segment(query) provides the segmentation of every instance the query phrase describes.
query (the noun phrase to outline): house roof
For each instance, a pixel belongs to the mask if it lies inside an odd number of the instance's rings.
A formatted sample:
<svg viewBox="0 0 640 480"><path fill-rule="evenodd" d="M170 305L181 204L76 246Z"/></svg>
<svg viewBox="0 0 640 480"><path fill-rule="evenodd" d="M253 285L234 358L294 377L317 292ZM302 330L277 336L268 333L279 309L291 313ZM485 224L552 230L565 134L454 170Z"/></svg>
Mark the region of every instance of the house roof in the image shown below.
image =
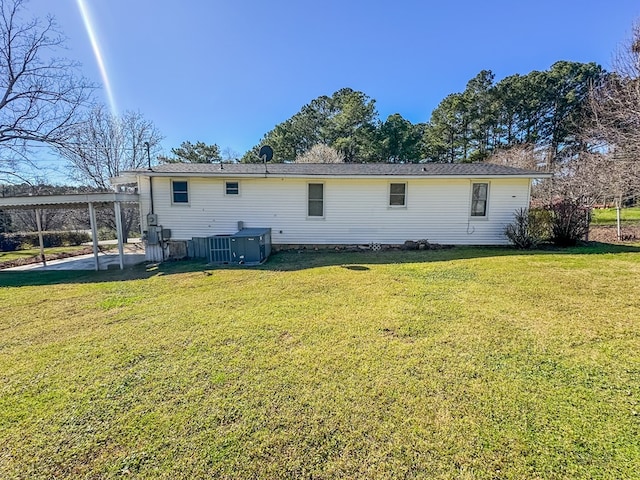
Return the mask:
<svg viewBox="0 0 640 480"><path fill-rule="evenodd" d="M293 177L384 177L388 176L407 177L475 177L479 178L496 177L544 178L550 175L539 171L525 170L506 166L483 163L438 163L404 164L371 163L357 164L345 163L341 164L283 163L269 163L265 165L261 163L222 163L209 164L171 163L153 166L151 170L145 169L134 170L122 173L146 176L219 176L227 177L232 176L255 176L264 177L265 175Z"/></svg>

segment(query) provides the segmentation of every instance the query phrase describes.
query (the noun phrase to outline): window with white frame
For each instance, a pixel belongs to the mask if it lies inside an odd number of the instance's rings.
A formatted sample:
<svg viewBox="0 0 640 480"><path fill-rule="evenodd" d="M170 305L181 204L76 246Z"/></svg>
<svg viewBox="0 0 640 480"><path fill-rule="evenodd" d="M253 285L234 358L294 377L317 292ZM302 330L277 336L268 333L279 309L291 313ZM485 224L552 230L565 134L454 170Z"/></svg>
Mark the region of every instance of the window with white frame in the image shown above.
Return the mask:
<svg viewBox="0 0 640 480"><path fill-rule="evenodd" d="M308 217L324 217L324 184L320 183L308 183Z"/></svg>
<svg viewBox="0 0 640 480"><path fill-rule="evenodd" d="M188 182L182 180L178 181L173 179L171 183L172 193L172 203L189 203Z"/></svg>
<svg viewBox="0 0 640 480"><path fill-rule="evenodd" d="M389 206L394 207L402 207L406 206L407 183L391 183L389 190Z"/></svg>
<svg viewBox="0 0 640 480"><path fill-rule="evenodd" d="M472 217L486 217L487 214L489 183L473 183L472 186L471 211L470 213Z"/></svg>
<svg viewBox="0 0 640 480"><path fill-rule="evenodd" d="M225 184L225 194L228 195L239 195L239 182L237 181L226 181Z"/></svg>

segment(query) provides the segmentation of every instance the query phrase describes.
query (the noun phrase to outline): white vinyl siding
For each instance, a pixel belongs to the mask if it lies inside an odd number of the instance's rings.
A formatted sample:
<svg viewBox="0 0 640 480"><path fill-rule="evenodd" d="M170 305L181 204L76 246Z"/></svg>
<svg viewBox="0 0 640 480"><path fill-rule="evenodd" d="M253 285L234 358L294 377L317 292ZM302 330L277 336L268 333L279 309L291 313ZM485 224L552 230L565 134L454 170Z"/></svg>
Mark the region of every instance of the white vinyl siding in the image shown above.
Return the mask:
<svg viewBox="0 0 640 480"><path fill-rule="evenodd" d="M483 245L508 244L503 234L505 225L511 222L516 208L528 208L530 179L526 178L490 178L490 197L487 203L487 221L471 221L471 183L488 183L489 180L471 180L467 178L403 178L394 183L407 183L406 191L412 195L405 208L389 208L389 178L323 178L321 183L308 178L287 178L272 176L267 178L242 178L241 183L242 195L225 195L225 179L188 177L190 207L188 211L171 202L171 180L165 176L153 178L154 210L158 215L159 224L172 230L172 238L184 240L218 234L236 233L238 221L243 221L246 227L271 227L273 244L366 244L370 243L401 244L407 240L426 239L434 243ZM324 217L308 217L309 184L321 184ZM142 214L148 213L148 182L141 182L140 189ZM323 221L308 221L312 218L317 218Z"/></svg>

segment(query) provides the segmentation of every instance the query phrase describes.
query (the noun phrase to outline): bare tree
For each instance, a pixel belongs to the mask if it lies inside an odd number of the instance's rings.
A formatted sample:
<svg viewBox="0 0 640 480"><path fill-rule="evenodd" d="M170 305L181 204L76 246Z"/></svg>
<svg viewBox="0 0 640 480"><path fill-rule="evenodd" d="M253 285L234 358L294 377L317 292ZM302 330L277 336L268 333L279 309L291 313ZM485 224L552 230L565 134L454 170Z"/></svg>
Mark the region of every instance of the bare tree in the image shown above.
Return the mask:
<svg viewBox="0 0 640 480"><path fill-rule="evenodd" d="M548 149L541 148L529 143L521 144L495 150L485 161L485 163L507 166L529 170L536 170L547 171L549 168L548 155ZM549 205L556 195L553 182L549 179L543 179L535 182L532 189L532 203L539 207Z"/></svg>
<svg viewBox="0 0 640 480"><path fill-rule="evenodd" d="M298 156L295 160L296 163L344 163L344 156L335 149L325 144L315 144L306 152Z"/></svg>
<svg viewBox="0 0 640 480"><path fill-rule="evenodd" d="M615 54L613 62L613 72L607 76L604 82L591 88L590 107L593 113L593 122L589 127L587 133L593 143L597 145L601 150L606 149L612 153L615 158L626 160L640 160L640 23L636 22L633 26L631 37L624 42Z"/></svg>
<svg viewBox="0 0 640 480"><path fill-rule="evenodd" d="M54 209L43 209L38 211L32 210L15 210L13 222L15 229L19 231L37 231L37 224L36 216L40 214L40 224L43 231L50 231L61 230L65 227L66 211Z"/></svg>
<svg viewBox="0 0 640 480"><path fill-rule="evenodd" d="M98 106L92 110L85 120L72 130L71 141L58 148L59 154L69 162L70 176L84 184L103 190L111 190L110 178L118 176L122 171L148 166L148 158L156 158L162 137L153 123L136 112L126 112L119 117L111 115L104 106ZM123 229L126 238L138 219L137 208L123 208ZM107 215L104 220L111 228L115 228L111 215Z"/></svg>
<svg viewBox="0 0 640 480"><path fill-rule="evenodd" d="M553 190L556 197L568 199L586 206L593 206L597 204L605 204L612 200L616 205L621 205L635 194L640 177L640 162L624 161L616 158L610 154L599 152L584 152L579 155L556 166L553 181Z"/></svg>
<svg viewBox="0 0 640 480"><path fill-rule="evenodd" d="M640 162L622 160L605 151L585 150L554 164L551 171L553 178L536 182L532 190L532 198L539 205L549 205L563 198L587 207L612 201L622 204L636 193L640 180ZM532 145L523 145L495 151L485 162L531 170L546 168L545 151L534 149Z"/></svg>
<svg viewBox="0 0 640 480"><path fill-rule="evenodd" d="M221 152L223 162L231 163L235 163L239 162L241 155L236 151L230 147L226 146L228 147L223 148Z"/></svg>
<svg viewBox="0 0 640 480"><path fill-rule="evenodd" d="M72 130L69 142L58 149L59 154L68 161L72 178L84 184L110 191L110 178L118 176L122 171L148 166L147 146L148 142L151 158L156 158L162 137L152 121L146 120L139 112L126 112L119 117L111 115L103 105L94 108L86 118Z"/></svg>
<svg viewBox="0 0 640 480"><path fill-rule="evenodd" d="M93 87L78 74L79 64L56 55L64 46L64 39L52 17L26 19L22 17L24 10L24 0L0 0L0 165L5 172L11 173L19 171L24 164L30 163L26 154L28 147L35 144L60 145L68 140L69 129L76 123L77 115L89 98Z"/></svg>
<svg viewBox="0 0 640 480"><path fill-rule="evenodd" d="M584 143L589 145L593 153L587 165L582 166L582 170L590 170L589 177L592 189L599 185L601 188L602 204L612 200L618 209L630 202L636 201L640 195L640 20L632 26L631 36L616 50L612 64L612 71L602 83L593 86L590 93L591 122L587 124L583 133ZM620 238L620 224L618 215L618 235Z"/></svg>
<svg viewBox="0 0 640 480"><path fill-rule="evenodd" d="M526 143L496 150L486 159L485 163L495 164L531 170L537 170L546 165L544 151L536 148L533 144Z"/></svg>
<svg viewBox="0 0 640 480"><path fill-rule="evenodd" d="M613 63L613 72L605 76L601 83L591 86L588 111L583 116L581 130L576 139L576 147L551 167L553 178L539 182L533 188L534 199L540 204L547 205L562 200L566 200L585 206L614 201L619 206L640 191L640 24L634 24L632 37L616 52ZM497 152L487 161L494 163L532 169L540 165L545 153L526 144Z"/></svg>

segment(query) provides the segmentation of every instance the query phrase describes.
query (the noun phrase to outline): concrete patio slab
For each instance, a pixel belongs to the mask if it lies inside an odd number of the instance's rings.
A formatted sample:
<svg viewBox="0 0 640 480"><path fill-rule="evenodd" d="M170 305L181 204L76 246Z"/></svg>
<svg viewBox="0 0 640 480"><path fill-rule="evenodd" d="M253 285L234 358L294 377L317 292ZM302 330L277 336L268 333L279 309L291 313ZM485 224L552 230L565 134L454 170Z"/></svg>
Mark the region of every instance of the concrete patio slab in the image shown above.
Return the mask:
<svg viewBox="0 0 640 480"><path fill-rule="evenodd" d="M93 254L88 254L56 260L47 261L47 265L43 267L42 263L37 263L8 268L0 271L53 271L76 270L95 270L95 260ZM119 268L119 259L118 250L101 252L98 257L100 270L115 269ZM145 252L138 248L126 248L124 254L124 263L125 267L143 263L145 260Z"/></svg>

